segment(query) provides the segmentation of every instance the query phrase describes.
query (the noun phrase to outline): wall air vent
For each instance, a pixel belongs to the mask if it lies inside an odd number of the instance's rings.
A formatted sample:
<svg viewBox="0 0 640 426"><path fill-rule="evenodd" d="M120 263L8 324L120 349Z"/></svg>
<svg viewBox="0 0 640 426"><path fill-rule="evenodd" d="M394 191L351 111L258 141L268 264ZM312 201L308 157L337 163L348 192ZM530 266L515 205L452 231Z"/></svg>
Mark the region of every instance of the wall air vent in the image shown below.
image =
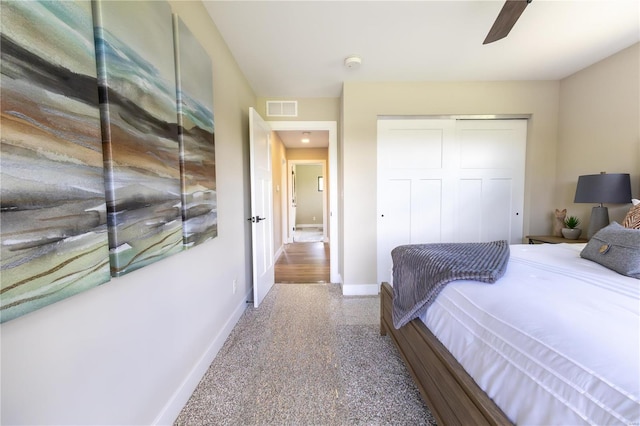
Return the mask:
<svg viewBox="0 0 640 426"><path fill-rule="evenodd" d="M297 117L297 101L266 101L266 115L269 117Z"/></svg>

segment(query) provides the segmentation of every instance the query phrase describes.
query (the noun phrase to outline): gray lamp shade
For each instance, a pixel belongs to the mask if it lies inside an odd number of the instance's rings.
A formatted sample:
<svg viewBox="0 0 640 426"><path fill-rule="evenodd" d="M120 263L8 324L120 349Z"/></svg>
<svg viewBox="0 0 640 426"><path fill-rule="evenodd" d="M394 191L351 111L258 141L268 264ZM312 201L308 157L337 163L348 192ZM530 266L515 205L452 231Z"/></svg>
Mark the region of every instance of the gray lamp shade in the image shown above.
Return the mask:
<svg viewBox="0 0 640 426"><path fill-rule="evenodd" d="M629 174L616 174L600 173L602 174L587 175L579 176L574 201L576 203L602 203L625 204L631 202L631 187Z"/></svg>

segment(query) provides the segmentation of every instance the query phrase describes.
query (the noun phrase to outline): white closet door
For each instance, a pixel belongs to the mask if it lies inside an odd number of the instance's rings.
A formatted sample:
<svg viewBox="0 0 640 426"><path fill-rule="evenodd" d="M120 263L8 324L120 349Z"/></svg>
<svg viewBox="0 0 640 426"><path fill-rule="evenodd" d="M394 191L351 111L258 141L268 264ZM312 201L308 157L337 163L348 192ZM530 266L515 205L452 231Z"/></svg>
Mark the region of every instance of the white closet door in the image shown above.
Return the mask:
<svg viewBox="0 0 640 426"><path fill-rule="evenodd" d="M513 244L522 243L523 229L524 184L527 120L457 120L456 125L456 135L454 145L458 177L456 194L457 198L454 218L456 225L455 242L478 242L504 239Z"/></svg>
<svg viewBox="0 0 640 426"><path fill-rule="evenodd" d="M524 169L526 138L526 120L387 119L378 121L378 218L377 223L378 249L377 270L379 282L391 280L391 250L398 245L441 242L474 242L506 239L512 243L520 243L522 238L522 210L524 199Z"/></svg>
<svg viewBox="0 0 640 426"><path fill-rule="evenodd" d="M442 241L444 232L448 232L442 218L453 213L451 206L444 203L443 193L451 190L451 179L447 179L446 163L451 162L453 158L446 158L446 141L455 138L455 120L439 120L409 119L407 120L378 120L378 147L377 151L378 169L377 271L378 281L389 281L391 276L391 251L394 247L404 244Z"/></svg>

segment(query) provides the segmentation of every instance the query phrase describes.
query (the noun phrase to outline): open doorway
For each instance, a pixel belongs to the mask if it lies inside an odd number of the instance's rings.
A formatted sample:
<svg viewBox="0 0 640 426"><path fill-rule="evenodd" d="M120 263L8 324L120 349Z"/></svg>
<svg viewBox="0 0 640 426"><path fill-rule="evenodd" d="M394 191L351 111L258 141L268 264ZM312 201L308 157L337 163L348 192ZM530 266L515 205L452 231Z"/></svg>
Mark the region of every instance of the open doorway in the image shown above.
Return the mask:
<svg viewBox="0 0 640 426"><path fill-rule="evenodd" d="M288 231L287 242L291 243L312 242L328 242L327 223L327 192L325 188L326 170L326 161L322 159L317 160L311 159L303 160L289 160L288 202L289 210L287 217L287 227Z"/></svg>
<svg viewBox="0 0 640 426"><path fill-rule="evenodd" d="M275 262L275 282L297 284L330 282L330 245L327 236L327 209L326 166L329 151L326 147L298 148L293 141L286 144L287 163L286 174L288 179L286 185L286 203L288 207L285 214L283 227L287 232L281 252ZM289 136L279 132L278 136L281 140ZM318 134L323 132L312 132Z"/></svg>
<svg viewBox="0 0 640 426"><path fill-rule="evenodd" d="M301 149L287 150L286 161L282 160L282 170L280 185L282 224L281 228L283 245L278 258L281 263L289 264L289 270L298 271L298 277L294 280L303 280L300 282L328 282L341 283L338 271L338 247L337 162L337 122L295 122L273 121L269 123L273 131L284 138L285 133L290 133L300 139L304 133L311 134L312 144L315 137L323 137L325 141L324 153L320 154L317 145L308 150ZM315 174L313 187L316 195L322 196L322 211L305 216L303 211L296 215L291 214L291 189L294 184L301 185L292 179L297 174L291 167L303 167L296 172L304 174L305 166L322 164L322 173L311 171ZM322 230L322 242L299 241L307 238L303 232L313 227ZM323 270L327 272L322 280L299 278L300 273L310 273L314 271ZM300 235L296 238L295 229L300 231ZM296 224L295 215L301 220ZM285 281L281 276L278 282ZM279 267L276 262L276 272Z"/></svg>

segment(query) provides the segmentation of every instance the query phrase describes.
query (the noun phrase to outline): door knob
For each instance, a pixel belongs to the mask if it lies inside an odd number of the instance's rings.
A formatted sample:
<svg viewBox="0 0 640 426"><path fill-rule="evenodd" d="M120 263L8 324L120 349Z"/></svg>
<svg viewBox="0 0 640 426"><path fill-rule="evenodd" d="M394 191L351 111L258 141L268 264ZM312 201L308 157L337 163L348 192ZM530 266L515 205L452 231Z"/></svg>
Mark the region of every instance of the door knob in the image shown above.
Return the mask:
<svg viewBox="0 0 640 426"><path fill-rule="evenodd" d="M266 219L265 217L262 218L258 216L256 218L256 222L259 222Z"/></svg>

